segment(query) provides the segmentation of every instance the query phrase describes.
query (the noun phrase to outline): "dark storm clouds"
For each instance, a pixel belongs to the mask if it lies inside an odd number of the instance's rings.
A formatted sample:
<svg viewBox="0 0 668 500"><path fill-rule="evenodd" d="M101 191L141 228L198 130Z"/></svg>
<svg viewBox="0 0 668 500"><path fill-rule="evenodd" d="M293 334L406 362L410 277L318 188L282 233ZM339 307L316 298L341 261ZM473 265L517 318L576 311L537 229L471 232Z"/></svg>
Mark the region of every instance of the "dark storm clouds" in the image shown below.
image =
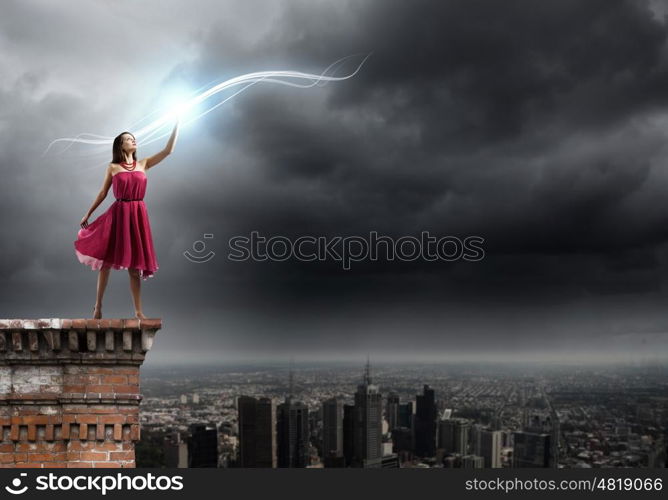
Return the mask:
<svg viewBox="0 0 668 500"><path fill-rule="evenodd" d="M148 201L161 270L144 288L146 314L163 317L166 326L153 358L164 361L296 355L307 357L450 355L486 356L538 352L614 356L637 347L665 354L667 324L665 291L668 226L666 158L668 55L663 5L605 0L584 2L478 1L379 1L349 2L198 3L152 18L153 5L120 2L92 13L95 36L79 56L99 52L90 69L68 50L71 39L53 32L47 57L16 61L15 51L34 54L39 46L41 10L12 4L7 13L22 30L3 30L4 68L14 67L16 80L2 87L3 259L0 265L2 316L85 316L92 305L95 275L78 264L70 247L79 221L101 183L101 170L88 169L80 158L53 158L50 172L38 155L51 138L86 131L114 134L133 119L125 107L150 101L151 85L185 82L195 87L211 80L262 69L290 69L317 72L344 55L374 51L358 75L349 80L306 90L259 84L182 133L175 153L149 175ZM359 262L346 272L338 262L230 262L226 239L256 230L264 236L368 236L370 231L397 237L428 231L433 235L482 236L486 255L482 262ZM117 273L110 283L105 314L127 316L131 310L124 277ZM214 260L197 266L181 254L205 233L213 233ZM118 67L150 76L134 87ZM64 26L75 24L78 9L59 11ZM151 40L188 50L160 51ZM132 5L134 22L129 28L122 11ZM60 60L70 69L71 81L55 62Z"/></svg>

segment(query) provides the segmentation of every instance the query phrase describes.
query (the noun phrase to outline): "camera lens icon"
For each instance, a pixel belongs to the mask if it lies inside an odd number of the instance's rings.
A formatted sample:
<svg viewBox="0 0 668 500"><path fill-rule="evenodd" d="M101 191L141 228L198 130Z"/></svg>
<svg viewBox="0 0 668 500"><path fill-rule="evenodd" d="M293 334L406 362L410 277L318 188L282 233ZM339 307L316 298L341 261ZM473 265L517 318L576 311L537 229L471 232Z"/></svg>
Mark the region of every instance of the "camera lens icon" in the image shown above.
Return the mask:
<svg viewBox="0 0 668 500"><path fill-rule="evenodd" d="M216 254L212 251L205 253L206 246L204 242L200 240L198 240L193 243L192 250L186 250L183 254L186 258L192 262L197 263L204 263L210 261ZM203 235L204 239L212 239L215 235L208 233Z"/></svg>
<svg viewBox="0 0 668 500"><path fill-rule="evenodd" d="M11 486L6 486L5 488L7 492L15 495L19 495L24 493L28 490L28 486L24 486L21 488L22 481L21 478L27 476L27 473L21 473L19 478L14 478Z"/></svg>

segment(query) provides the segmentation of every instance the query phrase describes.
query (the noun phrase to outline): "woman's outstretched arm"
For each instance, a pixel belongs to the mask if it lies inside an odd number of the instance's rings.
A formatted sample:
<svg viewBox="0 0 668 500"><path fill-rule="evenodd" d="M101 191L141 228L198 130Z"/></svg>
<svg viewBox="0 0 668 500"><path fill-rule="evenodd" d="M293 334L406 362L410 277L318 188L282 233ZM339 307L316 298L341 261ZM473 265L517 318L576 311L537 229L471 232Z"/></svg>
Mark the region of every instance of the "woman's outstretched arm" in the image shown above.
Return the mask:
<svg viewBox="0 0 668 500"><path fill-rule="evenodd" d="M165 148L161 151L152 156L145 159L145 171L152 167L156 165L173 152L176 141L178 133L179 122L177 118L174 128L170 137L167 142Z"/></svg>
<svg viewBox="0 0 668 500"><path fill-rule="evenodd" d="M106 171L104 179L103 184L99 192L90 209L82 219L80 224L82 228L88 227L88 219L99 205L106 197L109 189L112 183L111 164L109 164Z"/></svg>

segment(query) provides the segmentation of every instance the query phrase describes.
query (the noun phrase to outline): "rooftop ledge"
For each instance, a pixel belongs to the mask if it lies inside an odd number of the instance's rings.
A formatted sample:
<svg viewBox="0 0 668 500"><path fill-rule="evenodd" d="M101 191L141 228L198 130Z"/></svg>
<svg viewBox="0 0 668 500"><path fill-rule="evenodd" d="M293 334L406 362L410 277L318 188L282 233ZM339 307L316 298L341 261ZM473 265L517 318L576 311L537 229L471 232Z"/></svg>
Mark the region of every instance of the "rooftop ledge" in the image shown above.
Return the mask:
<svg viewBox="0 0 668 500"><path fill-rule="evenodd" d="M0 319L0 365L23 363L35 364L72 363L93 363L100 364L109 363L140 364L144 361L146 353L151 349L155 334L162 326L161 318L75 319L47 318L45 319Z"/></svg>

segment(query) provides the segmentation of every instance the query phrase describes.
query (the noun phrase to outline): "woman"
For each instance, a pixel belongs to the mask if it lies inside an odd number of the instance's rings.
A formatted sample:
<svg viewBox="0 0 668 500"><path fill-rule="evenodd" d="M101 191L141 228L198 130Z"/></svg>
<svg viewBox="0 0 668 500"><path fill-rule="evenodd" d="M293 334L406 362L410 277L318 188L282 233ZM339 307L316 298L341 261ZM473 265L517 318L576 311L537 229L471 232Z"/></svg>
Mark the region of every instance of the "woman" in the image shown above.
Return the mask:
<svg viewBox="0 0 668 500"><path fill-rule="evenodd" d="M173 151L178 133L178 120L164 149L153 156L138 161L136 155L137 147L135 137L129 132L123 132L114 139L112 150L112 161L107 167L102 187L87 214L82 218L77 239L74 243L76 255L81 263L88 265L94 270L99 270L96 301L93 312L93 318L98 319L102 317L102 301L111 268L128 270L136 318L145 318L142 309L140 291L140 278L145 280L153 275L158 267L153 245L148 215L143 199L147 182L146 172L159 163ZM101 202L106 198L109 189L112 185L116 200L105 213L88 225L88 219Z"/></svg>

